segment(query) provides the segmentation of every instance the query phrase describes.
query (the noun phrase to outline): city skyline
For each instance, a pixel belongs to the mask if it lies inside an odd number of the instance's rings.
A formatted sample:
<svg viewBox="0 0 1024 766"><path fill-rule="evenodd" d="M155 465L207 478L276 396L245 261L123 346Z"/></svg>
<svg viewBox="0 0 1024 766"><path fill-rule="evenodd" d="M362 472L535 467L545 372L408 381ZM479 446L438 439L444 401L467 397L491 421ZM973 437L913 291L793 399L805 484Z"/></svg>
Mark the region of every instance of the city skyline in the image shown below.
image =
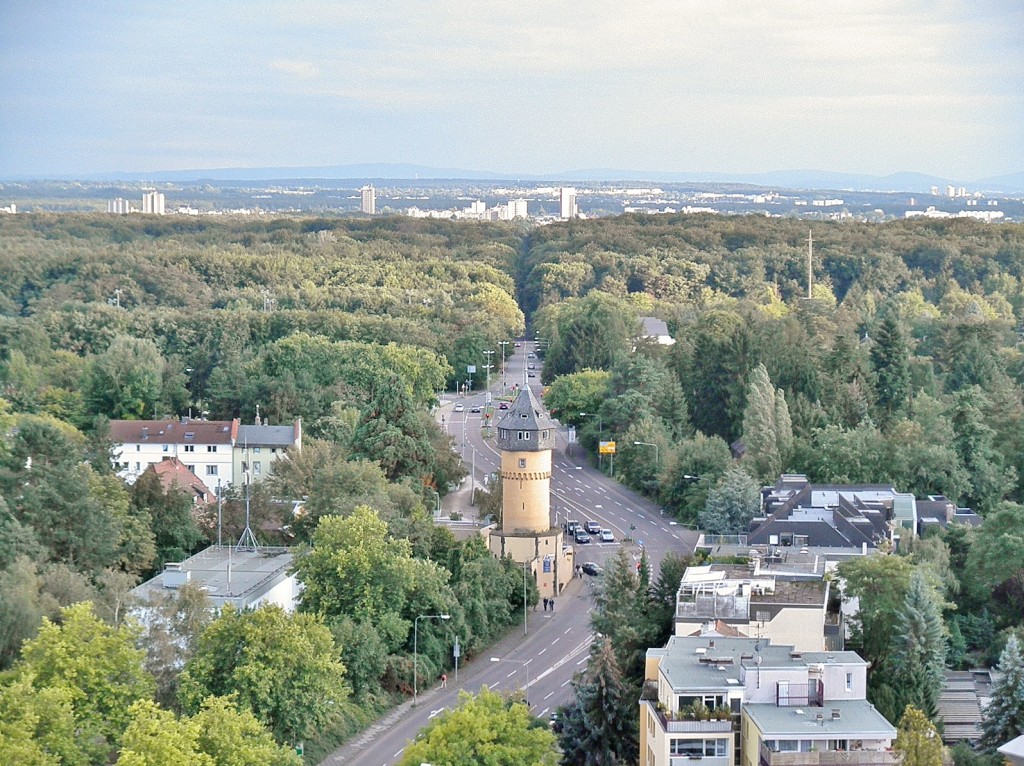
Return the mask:
<svg viewBox="0 0 1024 766"><path fill-rule="evenodd" d="M596 2L580 8L530 2L487 9L459 0L438 5L413 3L222 2L208 6L97 3L48 5L12 0L0 32L0 179L207 168L405 163L493 170L498 173L549 173L582 168L627 168L639 171L760 173L801 168L881 176L909 170L963 181L1024 171L1024 99L1018 87L1024 73L1024 6L989 0L976 3L869 0L854 7L782 2L769 6L746 0L719 7L707 3L655 1L624 13L620 3Z"/></svg>

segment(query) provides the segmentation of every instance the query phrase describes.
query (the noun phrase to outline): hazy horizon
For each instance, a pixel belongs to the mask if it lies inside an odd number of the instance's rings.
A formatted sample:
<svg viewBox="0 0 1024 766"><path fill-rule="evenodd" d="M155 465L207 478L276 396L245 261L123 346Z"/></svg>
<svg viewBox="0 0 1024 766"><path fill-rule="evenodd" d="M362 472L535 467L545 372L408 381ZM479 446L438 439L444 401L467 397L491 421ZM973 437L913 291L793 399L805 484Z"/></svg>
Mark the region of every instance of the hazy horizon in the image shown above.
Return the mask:
<svg viewBox="0 0 1024 766"><path fill-rule="evenodd" d="M975 3L875 0L849 5L739 0L722 7L690 0L655 0L624 12L622 5L599 0L582 7L528 2L482 9L475 3L241 2L230 0L195 7L149 3L42 4L11 0L0 28L0 176L66 177L195 169L329 166L402 163L493 172L499 177L553 174L591 168L618 168L646 173L763 173L801 169L878 176L909 172L964 181L1024 171L1024 6L988 0Z"/></svg>

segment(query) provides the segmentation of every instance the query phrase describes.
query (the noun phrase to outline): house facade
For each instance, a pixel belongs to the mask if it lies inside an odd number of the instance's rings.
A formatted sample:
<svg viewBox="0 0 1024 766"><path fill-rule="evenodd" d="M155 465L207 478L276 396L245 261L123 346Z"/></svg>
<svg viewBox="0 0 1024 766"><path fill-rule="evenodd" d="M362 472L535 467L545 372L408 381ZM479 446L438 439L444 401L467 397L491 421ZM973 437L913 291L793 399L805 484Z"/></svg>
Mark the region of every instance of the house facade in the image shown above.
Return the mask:
<svg viewBox="0 0 1024 766"><path fill-rule="evenodd" d="M301 452L302 444L302 419L296 419L292 425L273 426L264 424L240 425L232 453L233 463L233 473L239 483L244 482L246 471L251 482L259 482L273 474L275 463L284 457L288 449L293 447Z"/></svg>
<svg viewBox="0 0 1024 766"><path fill-rule="evenodd" d="M218 483L225 485L234 483L233 458L233 447L236 441L240 421L211 421L183 418L179 420L110 421L110 438L113 444L112 460L118 476L132 485L147 468L168 458L176 458L209 487L216 487Z"/></svg>
<svg viewBox="0 0 1024 766"><path fill-rule="evenodd" d="M640 703L640 762L646 766L686 766L697 758L709 766L827 766L839 764L895 766L897 759L891 748L897 731L866 699L866 662L853 652L800 652L791 645L777 644L763 637L677 636L671 637L665 648L648 650L645 688Z"/></svg>

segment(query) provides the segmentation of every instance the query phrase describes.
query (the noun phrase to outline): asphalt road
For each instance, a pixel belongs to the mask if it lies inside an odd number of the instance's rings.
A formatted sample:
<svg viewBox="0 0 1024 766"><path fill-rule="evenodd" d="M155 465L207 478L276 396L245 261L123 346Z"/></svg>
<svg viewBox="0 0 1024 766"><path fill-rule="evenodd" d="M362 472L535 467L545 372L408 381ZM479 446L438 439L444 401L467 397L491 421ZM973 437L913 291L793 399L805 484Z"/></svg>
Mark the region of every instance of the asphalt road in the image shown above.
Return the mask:
<svg viewBox="0 0 1024 766"><path fill-rule="evenodd" d="M477 691L484 685L496 690L526 689L532 712L543 719L571 697L570 680L586 665L593 636L590 626L592 578L572 579L556 602L554 612L529 611L526 630L516 629L484 656L474 657L459 672L458 682L451 673L446 690L439 688L438 680L420 681L419 705L404 703L322 763L328 766L389 766L398 762L407 742L434 717L457 704L459 689ZM592 561L603 567L622 545L638 560L641 541L656 571L661 558L670 551L692 553L698 534L666 521L657 506L615 482L587 462L580 445L567 445L563 429L553 459L551 489L552 525L561 524L568 518L584 522L592 520L613 531L616 542L575 545L577 562ZM469 481L481 483L486 475L499 470L500 452L482 434L485 398L484 391L451 401L442 409L445 424L473 475ZM535 344L521 340L522 347L509 347L504 385L530 385L539 396L541 360L527 357ZM502 376L491 375L492 393L502 393ZM453 411L453 401L464 402L463 412ZM529 363L535 365L536 378L527 377ZM472 413L473 406L481 406L481 413ZM502 411L495 409L494 418L500 418Z"/></svg>

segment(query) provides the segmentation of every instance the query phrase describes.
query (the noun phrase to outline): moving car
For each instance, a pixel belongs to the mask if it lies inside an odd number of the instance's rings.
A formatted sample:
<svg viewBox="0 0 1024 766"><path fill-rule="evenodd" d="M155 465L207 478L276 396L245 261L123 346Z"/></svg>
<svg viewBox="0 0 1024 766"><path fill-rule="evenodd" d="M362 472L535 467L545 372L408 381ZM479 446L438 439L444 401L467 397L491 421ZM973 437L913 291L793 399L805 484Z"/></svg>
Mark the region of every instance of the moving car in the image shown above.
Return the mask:
<svg viewBox="0 0 1024 766"><path fill-rule="evenodd" d="M509 409L509 403L504 401L499 404L499 409L501 410L505 410Z"/></svg>
<svg viewBox="0 0 1024 766"><path fill-rule="evenodd" d="M592 576L597 576L601 574L603 570L599 565L593 562L584 562L581 566L583 573Z"/></svg>
<svg viewBox="0 0 1024 766"><path fill-rule="evenodd" d="M602 528L596 521L590 520L586 522L585 527L586 531L591 534L596 534L600 533Z"/></svg>
<svg viewBox="0 0 1024 766"><path fill-rule="evenodd" d="M471 413L479 413L481 412L481 408L479 405L475 405L471 407Z"/></svg>
<svg viewBox="0 0 1024 766"><path fill-rule="evenodd" d="M536 358L536 356L534 352L528 352L527 357L527 358L531 359Z"/></svg>
<svg viewBox="0 0 1024 766"><path fill-rule="evenodd" d="M528 364L528 369L532 370L535 369L535 364L531 362L531 363Z"/></svg>
<svg viewBox="0 0 1024 766"><path fill-rule="evenodd" d="M614 542L614 537L610 529L601 529L599 536L601 542Z"/></svg>
<svg viewBox="0 0 1024 766"><path fill-rule="evenodd" d="M578 529L575 533L574 539L577 544L587 544L591 542L591 538L589 534L582 529Z"/></svg>
<svg viewBox="0 0 1024 766"><path fill-rule="evenodd" d="M575 534L577 530L579 530L582 528L580 522L574 520L570 520L565 523L565 529L568 534Z"/></svg>
<svg viewBox="0 0 1024 766"><path fill-rule="evenodd" d="M536 377L536 373L533 371L528 371L528 373L527 373L529 378L534 378Z"/></svg>
<svg viewBox="0 0 1024 766"><path fill-rule="evenodd" d="M463 403L459 402L454 405L453 411L456 412L464 412L465 407Z"/></svg>

